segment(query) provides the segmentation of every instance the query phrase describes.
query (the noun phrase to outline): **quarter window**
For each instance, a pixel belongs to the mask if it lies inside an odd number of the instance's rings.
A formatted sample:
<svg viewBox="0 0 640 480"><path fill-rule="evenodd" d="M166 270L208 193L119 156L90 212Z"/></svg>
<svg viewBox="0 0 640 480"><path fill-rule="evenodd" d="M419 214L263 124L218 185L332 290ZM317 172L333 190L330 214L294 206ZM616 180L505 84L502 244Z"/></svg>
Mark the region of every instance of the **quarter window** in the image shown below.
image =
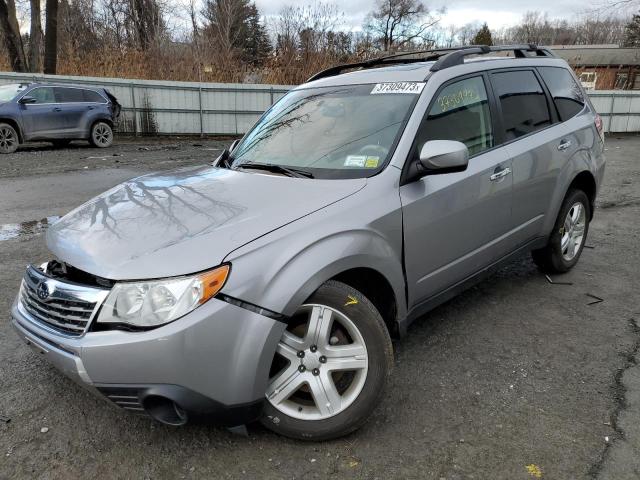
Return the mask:
<svg viewBox="0 0 640 480"><path fill-rule="evenodd" d="M445 87L436 95L435 100L423 122L418 133L414 155L416 159L424 143L431 140L453 140L463 142L467 147L471 156L492 147L494 141L486 89L482 77L474 77L455 82Z"/></svg>
<svg viewBox="0 0 640 480"><path fill-rule="evenodd" d="M539 71L553 98L561 121L565 121L575 116L583 109L585 101L584 96L581 89L575 81L570 72L563 68L551 67L540 67Z"/></svg>
<svg viewBox="0 0 640 480"><path fill-rule="evenodd" d="M501 106L506 140L509 141L545 128L551 124L550 114L545 93L535 75L532 71L527 70L523 71L511 71L492 74L492 83L497 97Z"/></svg>
<svg viewBox="0 0 640 480"><path fill-rule="evenodd" d="M56 101L53 93L53 89L49 87L41 87L34 89L25 95L30 96L36 99L36 104L40 104L55 103Z"/></svg>

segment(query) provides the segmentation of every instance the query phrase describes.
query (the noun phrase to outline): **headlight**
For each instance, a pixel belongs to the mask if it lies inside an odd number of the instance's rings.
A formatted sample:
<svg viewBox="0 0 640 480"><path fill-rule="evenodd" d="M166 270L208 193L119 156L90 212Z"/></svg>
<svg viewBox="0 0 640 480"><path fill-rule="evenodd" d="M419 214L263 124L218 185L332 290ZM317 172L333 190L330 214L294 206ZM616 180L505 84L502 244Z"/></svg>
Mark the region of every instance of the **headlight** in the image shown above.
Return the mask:
<svg viewBox="0 0 640 480"><path fill-rule="evenodd" d="M229 272L229 265L224 265L213 270L190 276L139 282L117 282L104 302L97 320L98 323L124 323L139 327L149 327L158 326L175 320L185 315L217 294L224 284Z"/></svg>

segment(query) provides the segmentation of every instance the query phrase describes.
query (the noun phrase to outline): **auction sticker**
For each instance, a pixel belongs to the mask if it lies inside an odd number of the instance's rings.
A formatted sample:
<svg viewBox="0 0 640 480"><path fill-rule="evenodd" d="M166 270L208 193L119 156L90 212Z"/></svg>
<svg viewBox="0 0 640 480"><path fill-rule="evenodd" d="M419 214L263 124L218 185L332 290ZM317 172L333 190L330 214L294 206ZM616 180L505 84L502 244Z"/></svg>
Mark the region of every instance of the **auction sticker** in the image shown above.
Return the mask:
<svg viewBox="0 0 640 480"><path fill-rule="evenodd" d="M348 155L344 163L345 168L346 167L353 167L364 168L367 157L366 156L356 155Z"/></svg>
<svg viewBox="0 0 640 480"><path fill-rule="evenodd" d="M389 83L380 83L376 84L370 94L420 94L425 86L425 82L393 82Z"/></svg>

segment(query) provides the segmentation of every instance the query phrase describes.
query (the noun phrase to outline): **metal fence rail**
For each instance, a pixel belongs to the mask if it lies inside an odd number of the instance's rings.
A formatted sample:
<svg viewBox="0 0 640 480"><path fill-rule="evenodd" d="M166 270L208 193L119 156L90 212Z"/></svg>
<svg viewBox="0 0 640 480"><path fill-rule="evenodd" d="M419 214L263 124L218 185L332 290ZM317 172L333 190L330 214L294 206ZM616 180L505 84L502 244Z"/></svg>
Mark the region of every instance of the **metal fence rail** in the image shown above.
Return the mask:
<svg viewBox="0 0 640 480"><path fill-rule="evenodd" d="M108 89L116 96L123 107L118 130L123 133L142 134L241 134L246 132L266 109L285 94L292 87L279 85L233 84L157 81L71 76L0 72L0 84L24 82L46 82L82 85L101 86Z"/></svg>
<svg viewBox="0 0 640 480"><path fill-rule="evenodd" d="M139 80L0 72L0 84L42 81L107 87L124 107L118 131L135 135L146 134L244 134L266 109L285 94L292 87L283 85L205 83ZM614 133L625 132L640 132L640 91L622 90L592 91L588 92L596 109L603 118L605 131Z"/></svg>
<svg viewBox="0 0 640 480"><path fill-rule="evenodd" d="M602 116L604 127L606 132L616 133L627 132L640 132L640 91L626 90L589 90L588 94L596 110Z"/></svg>

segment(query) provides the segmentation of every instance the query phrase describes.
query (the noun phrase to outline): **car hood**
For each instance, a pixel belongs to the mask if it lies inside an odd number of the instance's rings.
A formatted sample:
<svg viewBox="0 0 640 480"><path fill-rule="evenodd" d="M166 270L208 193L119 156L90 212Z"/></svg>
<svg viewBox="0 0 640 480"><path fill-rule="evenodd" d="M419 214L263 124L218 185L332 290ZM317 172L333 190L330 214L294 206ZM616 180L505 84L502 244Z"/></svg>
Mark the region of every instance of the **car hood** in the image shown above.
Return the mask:
<svg viewBox="0 0 640 480"><path fill-rule="evenodd" d="M217 266L233 250L257 238L354 193L364 187L366 179L340 180L326 180L297 178L208 167L200 167L143 176L119 185L70 212L50 227L47 233L47 246L60 260L92 274L114 280L159 278L193 273Z"/></svg>

